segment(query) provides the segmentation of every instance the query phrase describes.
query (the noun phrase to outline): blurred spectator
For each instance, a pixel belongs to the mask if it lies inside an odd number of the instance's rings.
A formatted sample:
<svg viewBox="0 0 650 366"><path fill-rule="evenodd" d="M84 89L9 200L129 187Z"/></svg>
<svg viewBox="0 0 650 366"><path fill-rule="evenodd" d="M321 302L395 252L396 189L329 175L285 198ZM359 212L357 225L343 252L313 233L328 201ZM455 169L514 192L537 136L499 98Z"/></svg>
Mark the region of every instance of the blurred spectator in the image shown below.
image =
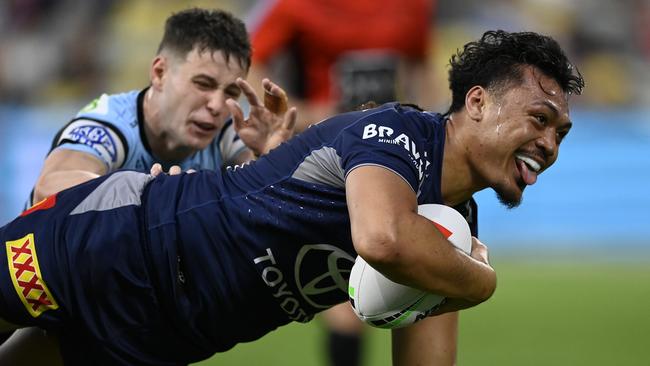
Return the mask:
<svg viewBox="0 0 650 366"><path fill-rule="evenodd" d="M102 33L104 15L114 0L83 1L69 0L56 1L50 0L11 0L0 4L0 30L2 34L0 41L0 95L4 102L22 103L42 102L46 99L64 100L96 93L101 89L101 76L102 48L98 38Z"/></svg>
<svg viewBox="0 0 650 366"><path fill-rule="evenodd" d="M251 79L270 76L279 81L277 57L284 55L284 59L280 63L284 69L284 75L292 78L279 82L292 93L293 102L303 101L299 105L300 120L308 124L314 123L335 112L350 110L369 100L381 103L393 100L430 104L425 92L432 89L426 82L431 23L433 18L434 0L413 0L409 1L391 0L379 3L375 1L319 0L279 0L275 1L260 1L249 16L249 28L252 34L254 52Z"/></svg>
<svg viewBox="0 0 650 366"><path fill-rule="evenodd" d="M645 105L650 102L650 26L650 2L646 0L491 0L488 7L482 0L439 1L415 0L379 2L330 0L192 0L181 2L170 0L94 0L0 0L0 99L3 104L44 104L77 103L101 92L134 88L146 82L139 72L148 65L152 41L158 37L160 22L172 12L189 6L218 7L240 15L254 5L249 28L262 35L264 47L258 45L254 63L262 63L267 71L290 70L287 74L295 77L294 96L304 97L316 111L315 117L307 117L311 108L303 109L301 115L311 122L318 121L321 115L346 107L335 103L342 93L353 89L341 88L338 80L330 87L330 69L346 71L345 67L331 69L333 52L343 44L354 49L391 48L394 40L384 35L388 28L401 25L402 39L399 54L408 54L407 61L399 63L408 71L397 76L399 84L393 92L398 100L415 102L428 109L447 104L445 92L424 81L446 79L446 55L465 42L478 36L486 29L498 28L512 31L531 30L550 35L559 41L595 88L588 88L578 103L591 106L622 106ZM320 79L327 79L319 97L315 97L307 88L314 78L310 59L319 59ZM417 62L422 56L407 45L427 43L431 58L425 62ZM437 17L434 34L425 28L435 4ZM417 65L428 65L433 75L418 77ZM404 14L419 6L428 7L419 16L410 18ZM254 30L280 24L277 35ZM343 72L342 79L346 76L359 77L364 74ZM384 71L383 80L390 80L392 74ZM358 100L346 96L346 100L353 104ZM292 59L291 55L301 55L303 60ZM379 40L388 44L375 44Z"/></svg>

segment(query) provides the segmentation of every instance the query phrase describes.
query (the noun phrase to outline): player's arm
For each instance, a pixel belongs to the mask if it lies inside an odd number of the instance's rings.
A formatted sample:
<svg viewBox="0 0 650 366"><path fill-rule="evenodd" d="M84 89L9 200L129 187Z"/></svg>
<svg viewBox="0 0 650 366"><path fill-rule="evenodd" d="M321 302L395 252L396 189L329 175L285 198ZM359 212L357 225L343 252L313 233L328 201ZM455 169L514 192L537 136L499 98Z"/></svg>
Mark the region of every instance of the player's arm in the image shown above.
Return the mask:
<svg viewBox="0 0 650 366"><path fill-rule="evenodd" d="M493 269L487 264L486 249L479 241L473 240L472 256L467 255L447 241L429 220L417 214L417 197L411 188L400 176L385 168L373 165L365 165L352 170L346 180L346 191L351 223L352 237L355 249L369 264L392 280L406 285L448 297L462 299L464 307L475 305L488 299L496 288L496 275ZM447 311L455 310L447 307Z"/></svg>
<svg viewBox="0 0 650 366"><path fill-rule="evenodd" d="M401 177L385 168L376 166L362 166L351 171L346 180L346 190L351 221L353 242L358 253L369 263L393 280L435 293L457 298L448 302L441 311L448 312L434 317L430 317L410 326L392 331L393 364L397 366L418 365L454 365L456 360L458 325L458 312L454 310L477 304L490 297L496 287L496 275L487 262L486 248L477 240L473 238L473 257L467 256L448 242L428 220L417 214L417 202L415 193Z"/></svg>
<svg viewBox="0 0 650 366"><path fill-rule="evenodd" d="M33 203L37 202L55 193L73 186L103 175L107 173L107 167L100 159L88 153L66 149L57 149L50 153L45 162L34 189L34 194Z"/></svg>

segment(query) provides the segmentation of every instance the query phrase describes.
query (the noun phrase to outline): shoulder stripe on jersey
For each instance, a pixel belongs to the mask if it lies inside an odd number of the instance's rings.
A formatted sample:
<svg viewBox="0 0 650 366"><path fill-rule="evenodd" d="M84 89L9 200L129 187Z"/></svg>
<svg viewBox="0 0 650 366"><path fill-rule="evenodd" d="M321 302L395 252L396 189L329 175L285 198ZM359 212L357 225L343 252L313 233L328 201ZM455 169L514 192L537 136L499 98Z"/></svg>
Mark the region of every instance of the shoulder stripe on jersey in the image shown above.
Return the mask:
<svg viewBox="0 0 650 366"><path fill-rule="evenodd" d="M154 179L152 175L131 171L120 171L111 175L103 182L78 205L69 215L82 214L91 211L104 211L125 206L132 205L138 206L141 205L141 196L147 183Z"/></svg>
<svg viewBox="0 0 650 366"><path fill-rule="evenodd" d="M344 188L345 184L345 174L341 164L341 160L334 148L325 146L317 150L312 151L310 155L306 157L294 172L292 178L299 179L311 183L316 183L323 184L339 188Z"/></svg>

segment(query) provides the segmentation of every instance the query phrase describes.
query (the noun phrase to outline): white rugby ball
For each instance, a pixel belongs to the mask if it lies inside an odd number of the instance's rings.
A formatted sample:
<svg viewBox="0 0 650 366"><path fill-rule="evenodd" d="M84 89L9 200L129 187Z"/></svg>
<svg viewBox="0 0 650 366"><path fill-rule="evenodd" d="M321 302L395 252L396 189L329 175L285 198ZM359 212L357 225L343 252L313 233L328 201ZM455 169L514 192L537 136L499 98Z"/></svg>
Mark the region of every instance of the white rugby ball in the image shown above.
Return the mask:
<svg viewBox="0 0 650 366"><path fill-rule="evenodd" d="M403 327L416 322L428 316L440 304L444 297L439 295L429 293L393 282L374 269L361 257L357 256L350 275L348 291L351 304L357 316L366 323L375 327L391 329ZM438 204L426 204L418 206L418 213L432 221L443 235L454 245L469 254L471 250L471 234L469 226L464 217L453 208Z"/></svg>

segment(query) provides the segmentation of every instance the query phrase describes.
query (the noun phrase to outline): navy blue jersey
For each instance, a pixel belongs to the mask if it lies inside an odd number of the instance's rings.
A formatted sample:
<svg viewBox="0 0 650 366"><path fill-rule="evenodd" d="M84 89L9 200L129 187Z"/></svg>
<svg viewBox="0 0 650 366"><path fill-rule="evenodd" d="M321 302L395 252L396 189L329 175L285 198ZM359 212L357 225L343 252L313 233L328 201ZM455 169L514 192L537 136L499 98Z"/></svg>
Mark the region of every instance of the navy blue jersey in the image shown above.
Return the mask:
<svg viewBox="0 0 650 366"><path fill-rule="evenodd" d="M442 158L445 136L445 121L442 116L395 104L389 104L377 109L342 114L310 128L255 162L228 170L223 174L197 174L156 180L151 187L148 221L152 242L161 242L158 260L162 263L177 261L178 267L163 275L160 281L167 283L169 291L166 296L181 316L178 323L199 325L194 331L197 337L223 351L239 342L253 340L290 321L307 322L315 314L347 299L347 280L356 254L352 244L345 192L345 177L355 168L367 165L381 166L398 174L417 194L419 203L442 203L440 188Z"/></svg>
<svg viewBox="0 0 650 366"><path fill-rule="evenodd" d="M442 203L440 189L441 166L445 137L444 117L397 104L388 104L376 109L343 114L308 129L255 162L220 172L205 170L197 173L153 178L145 174L127 171L113 173L61 192L0 230L0 239L6 244L8 273L0 274L0 317L9 321L55 329L62 335L63 356L72 364L178 365L197 361L242 342L251 341L290 321L307 322L318 312L347 299L347 280L356 254L352 245L344 182L348 173L359 166L374 165L389 169L402 178L418 196L418 203ZM476 233L476 206L470 201L461 208Z"/></svg>

